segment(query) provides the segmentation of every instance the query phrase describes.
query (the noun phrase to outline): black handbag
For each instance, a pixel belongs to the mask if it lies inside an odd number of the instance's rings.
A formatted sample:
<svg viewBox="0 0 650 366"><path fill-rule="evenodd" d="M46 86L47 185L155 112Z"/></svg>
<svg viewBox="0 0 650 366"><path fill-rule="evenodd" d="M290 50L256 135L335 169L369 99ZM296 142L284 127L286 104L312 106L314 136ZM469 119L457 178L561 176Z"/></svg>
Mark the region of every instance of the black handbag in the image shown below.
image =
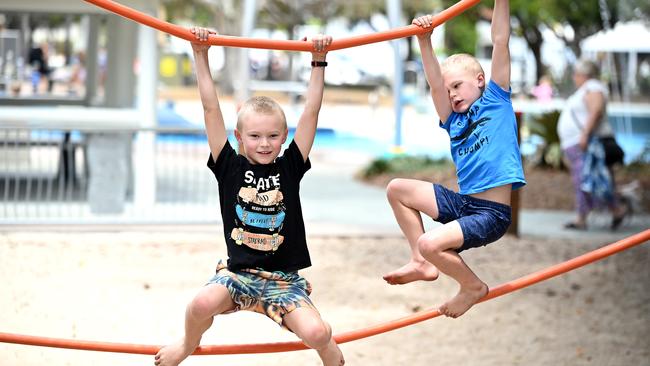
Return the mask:
<svg viewBox="0 0 650 366"><path fill-rule="evenodd" d="M623 164L624 158L624 152L620 146L617 142L614 136L599 136L598 138L600 142L603 147L605 154L605 162L607 166L611 166L617 163ZM573 110L571 110L571 114L575 124L582 132L583 128L580 124Z"/></svg>
<svg viewBox="0 0 650 366"><path fill-rule="evenodd" d="M624 156L624 152L613 136L606 136L604 137L599 137L601 143L603 147L605 154L605 162L608 167L617 163L623 164Z"/></svg>

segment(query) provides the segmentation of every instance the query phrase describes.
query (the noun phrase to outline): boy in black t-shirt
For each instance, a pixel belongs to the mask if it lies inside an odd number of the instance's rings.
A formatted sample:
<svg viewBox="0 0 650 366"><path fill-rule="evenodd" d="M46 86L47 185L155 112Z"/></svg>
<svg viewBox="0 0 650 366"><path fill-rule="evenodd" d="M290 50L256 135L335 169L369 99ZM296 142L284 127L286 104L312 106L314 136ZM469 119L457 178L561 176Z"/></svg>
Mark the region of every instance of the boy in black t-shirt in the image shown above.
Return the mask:
<svg viewBox="0 0 650 366"><path fill-rule="evenodd" d="M194 26L191 31L197 39L192 44L196 65L197 79L204 112L206 132L211 153L207 164L218 181L220 203L228 254L228 263L219 262L216 275L199 292L186 308L185 336L175 343L162 348L155 357L155 366L177 365L191 354L200 343L202 334L210 327L215 315L241 310L259 311L293 332L308 346L316 350L325 366L344 365L343 355L332 336L331 327L322 318L309 298L311 285L296 272L311 265L308 251L299 195L299 182L310 167L308 156L314 141L319 111L322 104L325 58L332 37L320 35L313 38L312 69L304 110L296 129L294 138L282 156L278 156L288 135L285 116L278 103L267 97L254 97L245 102L239 111L235 134L239 147L239 155L229 144L216 92L210 72L207 54L210 46L205 42L212 31Z"/></svg>

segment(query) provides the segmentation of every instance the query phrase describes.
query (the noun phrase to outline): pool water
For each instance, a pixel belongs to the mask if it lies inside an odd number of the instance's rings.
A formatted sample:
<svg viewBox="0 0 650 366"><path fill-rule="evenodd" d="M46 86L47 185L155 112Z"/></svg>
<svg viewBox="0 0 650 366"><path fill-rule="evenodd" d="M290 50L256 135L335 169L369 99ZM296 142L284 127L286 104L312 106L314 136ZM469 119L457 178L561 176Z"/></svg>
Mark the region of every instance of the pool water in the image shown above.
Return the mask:
<svg viewBox="0 0 650 366"><path fill-rule="evenodd" d="M340 132L327 128L319 128L317 130L314 142L314 149L335 149L341 151L347 151L365 154L369 156L380 157L390 157L396 154L393 143L391 142L384 142L348 133ZM404 150L407 154L412 155L427 156L436 159L450 157L449 146L427 147L405 146ZM164 133L158 135L157 140L161 141L181 143L194 143L207 144L207 138L203 133L195 134L173 133ZM233 133L229 131L228 140L232 146L237 146L237 141ZM288 142L292 140L295 133L295 128L290 128L287 140Z"/></svg>
<svg viewBox="0 0 650 366"><path fill-rule="evenodd" d="M378 157L386 157L394 155L394 141L379 141L376 136L372 137L340 131L329 128L318 128L314 143L314 148L330 148L345 151L359 152ZM637 159L648 146L650 139L650 118L643 115L622 116L611 112L609 118L616 135L617 140L625 152L625 162L629 163ZM405 152L409 155L424 155L435 159L444 158L450 158L449 144L440 142L432 143L422 140L416 146L411 144L403 146ZM158 110L159 126L176 127L202 127L202 123L198 125L190 122L176 112L173 106L163 105ZM207 143L203 133L198 134L165 134L159 135L158 140L169 139L187 142ZM531 136L529 139L522 141L520 146L522 155L529 156L535 153L539 145L544 142L537 136ZM229 132L229 140L234 147L236 143L234 135ZM292 140L295 129L290 127L288 141Z"/></svg>

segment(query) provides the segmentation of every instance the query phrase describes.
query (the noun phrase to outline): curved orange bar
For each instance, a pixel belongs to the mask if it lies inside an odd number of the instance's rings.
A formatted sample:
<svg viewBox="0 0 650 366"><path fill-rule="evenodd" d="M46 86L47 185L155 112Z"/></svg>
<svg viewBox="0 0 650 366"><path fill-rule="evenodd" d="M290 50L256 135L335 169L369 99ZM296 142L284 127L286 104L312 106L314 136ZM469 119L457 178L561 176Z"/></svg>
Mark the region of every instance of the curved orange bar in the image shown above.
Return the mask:
<svg viewBox="0 0 650 366"><path fill-rule="evenodd" d="M567 261L509 282L492 289L480 302L486 301L518 290L586 265L630 248L644 243L650 240L650 228L644 231ZM49 347L120 353L145 354L156 354L161 346L100 342L51 338L8 333L0 333L0 342ZM200 346L193 355L237 354L268 353L294 351L308 349L302 342L280 342L278 343L220 345L212 345ZM436 317L440 315L438 311L432 309L373 326L336 335L335 340L340 344L376 335L404 327Z"/></svg>
<svg viewBox="0 0 650 366"><path fill-rule="evenodd" d="M188 29L161 20L110 0L85 0L85 1L132 20L189 41L194 41L195 37ZM214 45L234 47L254 48L309 52L313 49L311 43L303 41L258 39L219 35L209 35L208 44ZM328 49L330 51L411 36L428 31L414 25L410 25L391 30L364 35L334 40ZM435 15L432 23L433 27L437 26L454 17L480 2L480 0L462 0L447 9Z"/></svg>

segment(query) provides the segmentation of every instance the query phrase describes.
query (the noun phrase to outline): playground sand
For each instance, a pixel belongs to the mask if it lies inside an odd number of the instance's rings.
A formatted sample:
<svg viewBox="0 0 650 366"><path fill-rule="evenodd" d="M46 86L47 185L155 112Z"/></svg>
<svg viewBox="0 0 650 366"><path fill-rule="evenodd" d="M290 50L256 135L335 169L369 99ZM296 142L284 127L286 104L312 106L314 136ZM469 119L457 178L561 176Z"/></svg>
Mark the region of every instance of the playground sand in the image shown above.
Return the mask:
<svg viewBox="0 0 650 366"><path fill-rule="evenodd" d="M30 233L12 232L0 233L0 276L3 290L0 299L0 331L62 338L161 345L176 339L182 333L184 306L211 275L217 259L225 256L220 228L186 227L154 232L144 231L100 233ZM348 365L500 365L647 365L650 358L650 246L644 244L577 270L511 294L475 306L459 319L436 318L391 332L341 345ZM313 266L302 273L314 284L313 299L336 333L375 325L434 307L455 294L456 284L443 274L438 281L389 287L380 277L407 260L407 245L401 237L309 237ZM518 239L507 237L485 249L467 251L463 258L492 287L592 250L603 244L563 240ZM0 344L0 365L16 366L43 365L153 365L153 356L103 353L6 344ZM202 344L277 342L295 340L295 336L258 314L245 312L217 317ZM274 354L215 356L192 356L182 365L320 365L313 350Z"/></svg>

